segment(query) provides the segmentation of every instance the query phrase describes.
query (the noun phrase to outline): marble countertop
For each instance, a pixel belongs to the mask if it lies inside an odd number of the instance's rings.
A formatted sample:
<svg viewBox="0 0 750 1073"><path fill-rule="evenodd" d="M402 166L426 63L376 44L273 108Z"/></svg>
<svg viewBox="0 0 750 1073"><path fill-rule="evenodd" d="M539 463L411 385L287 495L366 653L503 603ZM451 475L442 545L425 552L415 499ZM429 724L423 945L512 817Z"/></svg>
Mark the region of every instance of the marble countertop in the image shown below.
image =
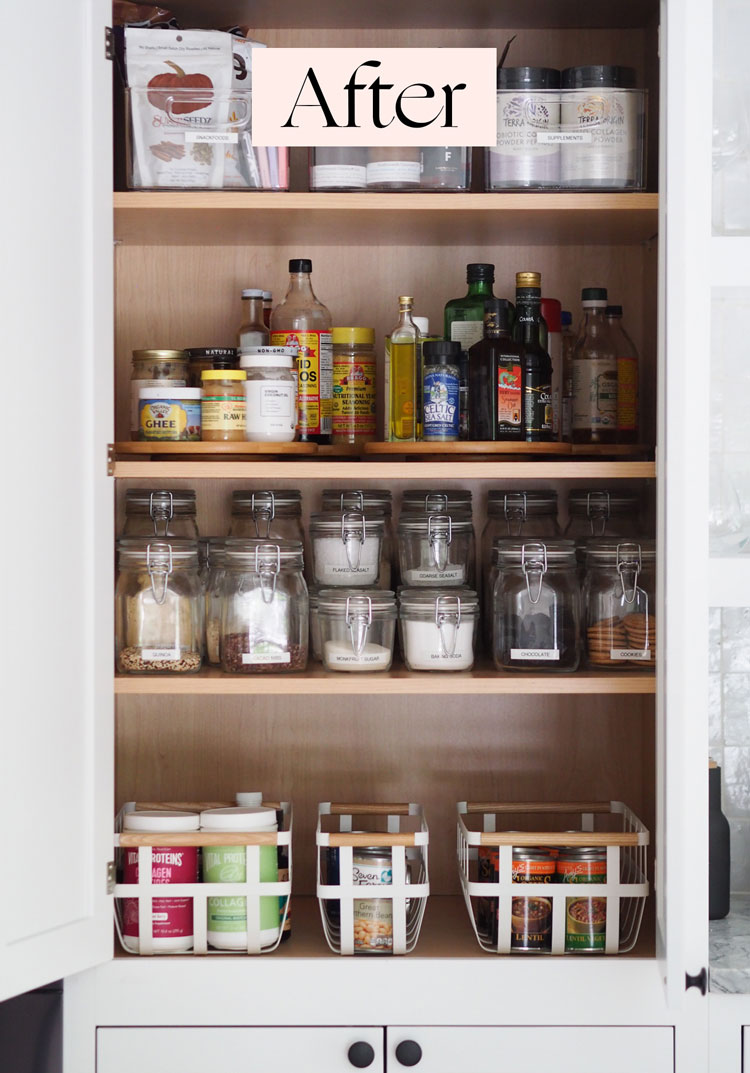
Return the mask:
<svg viewBox="0 0 750 1073"><path fill-rule="evenodd" d="M722 993L750 993L750 895L732 894L730 913L725 919L709 922L710 968L710 991Z"/></svg>

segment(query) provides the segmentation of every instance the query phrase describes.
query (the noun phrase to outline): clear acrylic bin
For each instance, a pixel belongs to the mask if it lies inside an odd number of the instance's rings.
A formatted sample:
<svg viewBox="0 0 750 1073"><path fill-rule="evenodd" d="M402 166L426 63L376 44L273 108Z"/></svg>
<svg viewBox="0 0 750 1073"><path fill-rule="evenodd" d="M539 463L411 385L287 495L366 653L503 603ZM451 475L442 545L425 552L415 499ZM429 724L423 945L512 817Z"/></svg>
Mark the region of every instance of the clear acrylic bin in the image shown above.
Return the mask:
<svg viewBox="0 0 750 1073"><path fill-rule="evenodd" d="M213 955L270 953L279 946L289 910L292 882L292 805L288 802L264 802L265 806L277 810L279 830L242 832L197 830L185 833L123 831L123 817L126 813L145 810L184 813L199 813L207 809L231 807L234 802L212 802L126 803L116 817L114 841L119 879L125 870L125 853L137 853L138 880L132 883L116 882L113 889L115 923L120 945L138 955L149 956L163 952L154 933L170 912L192 913L192 941L188 949L169 949L168 954ZM238 882L167 882L154 879L154 870L174 866L174 848L187 847L201 852L208 845L245 846L245 879ZM207 946L208 898L241 898L245 899L247 947L240 950L212 949ZM288 860L288 880L261 881L261 847L270 845L282 849ZM261 899L278 898L279 910L278 931L273 941L264 940L260 929ZM168 848L170 860L162 864L152 858L156 848ZM125 937L127 931L137 936L135 951ZM137 932L126 924L136 921L137 916Z"/></svg>
<svg viewBox="0 0 750 1073"><path fill-rule="evenodd" d="M253 147L251 133L251 94L234 91L223 97L208 90L127 88L125 92L127 144L127 182L130 189L214 189L287 190L289 185L288 148Z"/></svg>
<svg viewBox="0 0 750 1073"><path fill-rule="evenodd" d="M386 955L411 953L416 946L429 893L428 860L429 835L422 806L417 804L336 804L328 802L319 804L317 834L317 893L325 936L331 951L345 955L359 954Z"/></svg>
<svg viewBox="0 0 750 1073"><path fill-rule="evenodd" d="M471 923L480 946L489 953L607 955L630 952L636 944L648 894L647 865L648 829L622 801L588 803L458 803L458 861L461 884Z"/></svg>
<svg viewBox="0 0 750 1073"><path fill-rule="evenodd" d="M309 149L309 190L321 192L363 192L367 191L392 192L466 192L471 188L471 147L436 147L410 148L404 152L405 160L398 160L398 151L389 148L381 152L375 149L352 147L341 148L319 147Z"/></svg>
<svg viewBox="0 0 750 1073"><path fill-rule="evenodd" d="M498 90L498 140L496 146L485 150L485 190L492 191L513 189L536 190L642 191L645 184L646 90L618 86L559 90Z"/></svg>

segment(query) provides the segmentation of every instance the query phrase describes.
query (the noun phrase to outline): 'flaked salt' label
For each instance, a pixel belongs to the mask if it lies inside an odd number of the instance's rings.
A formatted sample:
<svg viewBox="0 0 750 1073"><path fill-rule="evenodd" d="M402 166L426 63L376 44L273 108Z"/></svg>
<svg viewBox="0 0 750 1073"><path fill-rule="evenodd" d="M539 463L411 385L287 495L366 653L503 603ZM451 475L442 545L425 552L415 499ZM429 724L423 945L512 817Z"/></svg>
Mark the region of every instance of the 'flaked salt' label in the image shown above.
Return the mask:
<svg viewBox="0 0 750 1073"><path fill-rule="evenodd" d="M167 660L179 660L181 656L180 648L162 648L160 649L141 649L141 657L144 662L151 662Z"/></svg>
<svg viewBox="0 0 750 1073"><path fill-rule="evenodd" d="M557 661L560 657L559 649L511 649L511 660L532 660Z"/></svg>
<svg viewBox="0 0 750 1073"><path fill-rule="evenodd" d="M613 648L610 651L610 660L651 660L652 656L650 649L640 650L617 649Z"/></svg>

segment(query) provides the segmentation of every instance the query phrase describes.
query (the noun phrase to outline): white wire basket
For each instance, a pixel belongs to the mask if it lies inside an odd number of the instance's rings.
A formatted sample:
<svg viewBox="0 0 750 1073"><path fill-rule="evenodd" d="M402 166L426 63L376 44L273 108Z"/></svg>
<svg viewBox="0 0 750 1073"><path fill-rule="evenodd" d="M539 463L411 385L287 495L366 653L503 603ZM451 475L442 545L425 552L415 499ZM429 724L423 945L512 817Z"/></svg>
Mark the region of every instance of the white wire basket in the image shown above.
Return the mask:
<svg viewBox="0 0 750 1073"><path fill-rule="evenodd" d="M127 802L117 815L114 840L119 877L125 852L138 853L138 881L134 883L117 882L114 887L114 913L118 938L124 950L147 956L159 953L200 955L263 954L273 952L280 943L289 910L292 882L292 808L290 802L264 802L264 806L276 809L280 830L242 832L226 831L159 832L123 831L123 816L129 812L147 810L193 812L230 806L230 802ZM159 883L153 880L153 853L155 847L198 847L200 855L204 846L245 846L245 880L240 882ZM208 946L208 898L245 898L242 910L246 933L246 945L241 949L214 949ZM189 950L161 949L154 935L160 916L160 904L175 899L189 899L192 903L193 942ZM283 847L288 859L288 879L273 882L261 880L261 846ZM261 930L261 899L277 898L279 906L279 926L273 940L264 939ZM137 950L125 934L125 912L133 912L134 900L137 906Z"/></svg>
<svg viewBox="0 0 750 1073"><path fill-rule="evenodd" d="M428 852L429 835L422 806L417 804L340 804L325 802L318 807L316 886L324 932L330 949L343 955L362 954L406 954L412 952L417 943L429 893Z"/></svg>
<svg viewBox="0 0 750 1073"><path fill-rule="evenodd" d="M648 829L622 801L588 803L458 803L458 864L463 893L476 938L484 951L501 954L532 952L556 955L584 953L627 954L637 941L649 888L647 877ZM561 862L567 851L585 848L600 850L602 882L580 877L575 883L561 879ZM553 862L532 880L519 878L525 862L513 862L523 855L528 856ZM529 850L550 851L533 854Z"/></svg>

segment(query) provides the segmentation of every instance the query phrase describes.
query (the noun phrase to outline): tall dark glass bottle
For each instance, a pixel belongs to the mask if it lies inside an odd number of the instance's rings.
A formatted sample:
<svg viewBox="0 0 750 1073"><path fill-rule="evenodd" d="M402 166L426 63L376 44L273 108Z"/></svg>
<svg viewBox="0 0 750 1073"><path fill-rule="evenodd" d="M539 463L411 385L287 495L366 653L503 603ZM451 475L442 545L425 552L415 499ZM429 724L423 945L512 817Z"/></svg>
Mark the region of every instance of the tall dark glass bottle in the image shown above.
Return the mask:
<svg viewBox="0 0 750 1073"><path fill-rule="evenodd" d="M452 299L446 304L444 314L444 335L446 340L460 343L462 352L459 364L460 382L460 412L459 435L460 439L469 439L469 363L468 352L473 345L482 340L484 333L484 303L486 298L493 298L494 265L485 263L467 264L467 277L468 289L465 297Z"/></svg>
<svg viewBox="0 0 750 1073"><path fill-rule="evenodd" d="M522 441L524 437L523 416L523 386L522 377L524 357L523 346L512 341L511 330L513 306L507 300L494 298L484 300L484 338L469 349L469 439L475 440Z"/></svg>
<svg viewBox="0 0 750 1073"><path fill-rule="evenodd" d="M523 345L524 350L523 381L523 414L524 438L526 442L551 441L553 436L552 398L551 394L552 362L542 342L547 336L547 327L541 313L541 274L533 272L521 272L516 274L516 307L513 334L514 341Z"/></svg>
<svg viewBox="0 0 750 1073"><path fill-rule="evenodd" d="M722 919L728 914L730 906L730 826L721 809L721 768L713 761L709 761L709 920Z"/></svg>

